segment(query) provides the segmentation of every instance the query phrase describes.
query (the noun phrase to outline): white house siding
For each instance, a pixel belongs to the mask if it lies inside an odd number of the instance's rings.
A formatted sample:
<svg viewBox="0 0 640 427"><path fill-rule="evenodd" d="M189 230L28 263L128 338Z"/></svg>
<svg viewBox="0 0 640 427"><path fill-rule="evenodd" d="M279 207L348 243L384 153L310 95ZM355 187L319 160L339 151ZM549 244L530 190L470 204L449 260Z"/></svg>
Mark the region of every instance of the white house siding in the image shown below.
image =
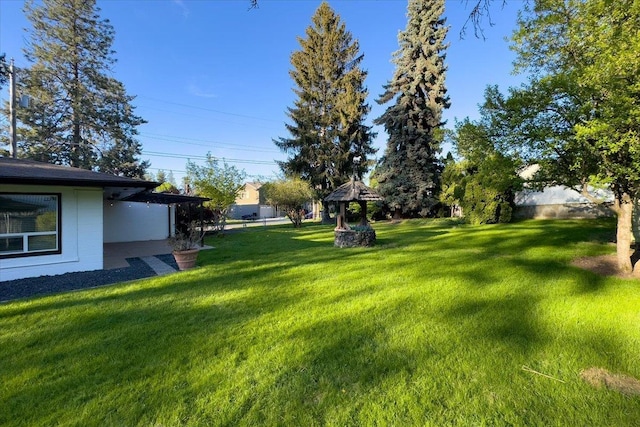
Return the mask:
<svg viewBox="0 0 640 427"><path fill-rule="evenodd" d="M55 275L70 272L95 270L103 268L103 250L102 243L103 223L102 206L103 192L102 188L80 188L51 186L1 185L0 192L37 193L61 193L61 241L61 254L0 259L0 281L47 275Z"/></svg>
<svg viewBox="0 0 640 427"><path fill-rule="evenodd" d="M171 230L175 228L174 217L174 207L161 204L126 202L116 202L104 201L104 242L108 243L159 240L168 238Z"/></svg>
<svg viewBox="0 0 640 427"><path fill-rule="evenodd" d="M546 188L542 191L524 190L518 193L515 198L516 208L514 216L518 218L550 219L554 218L592 218L606 216L611 216L611 211L604 207L596 205L592 203L577 191L563 186L551 186ZM612 199L610 192L602 191L594 192L594 196L610 202Z"/></svg>

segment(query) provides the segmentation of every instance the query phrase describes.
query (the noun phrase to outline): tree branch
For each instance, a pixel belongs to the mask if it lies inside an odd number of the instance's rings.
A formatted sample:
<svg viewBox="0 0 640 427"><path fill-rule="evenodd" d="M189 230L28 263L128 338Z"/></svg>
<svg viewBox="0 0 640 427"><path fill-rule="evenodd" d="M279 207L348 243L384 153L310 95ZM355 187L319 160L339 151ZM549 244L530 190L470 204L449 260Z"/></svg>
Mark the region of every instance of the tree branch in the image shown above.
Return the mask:
<svg viewBox="0 0 640 427"><path fill-rule="evenodd" d="M589 186L587 180L582 180L580 191L580 194L592 203L599 206L603 206L610 209L615 213L618 214L619 208L614 202L613 204L602 199L596 197L589 192L588 189Z"/></svg>
<svg viewBox="0 0 640 427"><path fill-rule="evenodd" d="M472 8L470 13L462 27L459 33L460 38L464 40L468 26L472 24L474 31L474 37L479 38L486 39L484 34L483 23L483 18L487 17L490 28L495 25L491 18L491 4L496 0L473 0L475 3ZM507 0L502 0L502 9L507 4ZM464 0L465 6L469 4L470 0Z"/></svg>

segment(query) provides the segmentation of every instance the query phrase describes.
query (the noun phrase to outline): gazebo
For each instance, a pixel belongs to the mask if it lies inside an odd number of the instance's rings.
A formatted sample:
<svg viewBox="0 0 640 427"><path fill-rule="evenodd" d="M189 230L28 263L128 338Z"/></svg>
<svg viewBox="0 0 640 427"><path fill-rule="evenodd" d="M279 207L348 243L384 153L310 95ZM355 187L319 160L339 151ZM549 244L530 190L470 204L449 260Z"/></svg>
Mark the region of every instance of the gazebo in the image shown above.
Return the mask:
<svg viewBox="0 0 640 427"><path fill-rule="evenodd" d="M343 247L364 246L372 246L375 242L375 232L369 225L367 218L367 202L372 201L380 201L384 200L380 195L360 181L357 181L354 176L350 181L342 185L326 197L324 202L339 203L339 212L337 218L335 231L335 246ZM361 209L361 219L359 225L352 228L347 224L346 217L346 208L347 204L352 202L359 202Z"/></svg>

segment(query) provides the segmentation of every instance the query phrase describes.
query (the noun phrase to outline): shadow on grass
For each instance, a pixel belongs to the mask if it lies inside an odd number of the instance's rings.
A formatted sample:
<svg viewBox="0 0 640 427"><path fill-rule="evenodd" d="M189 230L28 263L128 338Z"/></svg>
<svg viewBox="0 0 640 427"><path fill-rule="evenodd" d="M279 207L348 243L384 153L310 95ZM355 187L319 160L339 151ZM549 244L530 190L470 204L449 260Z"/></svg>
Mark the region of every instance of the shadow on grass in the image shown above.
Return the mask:
<svg viewBox="0 0 640 427"><path fill-rule="evenodd" d="M546 332L538 325L535 309L539 301L538 297L531 295L520 295L511 295L505 298L490 298L466 299L456 303L451 307L447 314L453 323L457 324L466 323L474 332L473 337L487 347L487 340L490 346L497 345L508 349L514 354L528 354L532 349L539 348L540 341L545 339Z"/></svg>
<svg viewBox="0 0 640 427"><path fill-rule="evenodd" d="M118 292L106 292L96 300L92 297L86 298L87 292L80 291L49 303L47 297L36 303L36 298L17 312L9 308L2 315L25 314L39 310L55 309L116 299L131 292L141 299L188 291L195 284L200 287L216 282L211 291L243 287L243 282L280 274L287 275L297 267L335 262L339 268L358 269L359 261L373 257L383 261L388 253L395 255L401 250L403 256L392 268L403 269L408 262L418 266L424 259L437 261L435 269L432 262L428 269L416 274L414 278L457 276L477 285L489 285L501 279L500 266L509 265L533 274L542 279L552 279L569 272L575 277L578 292L596 292L607 282L599 276L567 266L564 259L558 260L554 254L554 249L608 233L609 222L592 222L592 227L576 227L574 222L522 222L505 226L471 227L455 223L452 229L449 222L436 221L435 226L429 221L405 221L395 224L379 224L379 243L371 248L334 248L332 226L308 225L299 230L288 227L247 229L240 233L208 238L207 243L217 247L213 250L201 252L199 256L200 269L190 273L178 273L163 279L152 279L141 286L129 284L117 285ZM549 248L549 257L531 257L522 252L538 248ZM160 280L164 285L157 287L155 280ZM176 282L167 285L166 280Z"/></svg>
<svg viewBox="0 0 640 427"><path fill-rule="evenodd" d="M99 418L110 412L114 418L108 424L127 425L145 414L145 406L155 407L151 396L164 393L161 389L177 382L176 376L187 373L197 354L214 361L219 355L239 352L240 348L230 348L229 334L268 312L276 312L296 302L296 295L273 293L266 287L260 288L255 286L217 300L214 295L202 298L205 285L192 282L91 298L89 294L79 295L77 299L47 306L48 311L37 314L42 326L28 333L2 338L3 359L12 361L0 367L0 378L4 379L3 401L7 404L0 415L0 425L19 419L27 425L42 425L50 423L43 414L55 421L56 410L65 415L77 413L78 419L72 421L82 424L81 413L86 417L84 422L98 423ZM74 308L68 321L47 321L48 317L70 307ZM116 392L122 388L135 391L137 402L130 402L131 395L122 400ZM100 402L94 413L82 406L90 401ZM213 292L225 295L225 289ZM124 412L122 419L118 419L118 412ZM62 414L59 422L66 424ZM23 412L27 406L30 413Z"/></svg>
<svg viewBox="0 0 640 427"><path fill-rule="evenodd" d="M445 357L414 346L390 345L389 329L407 317L423 323L425 329L438 321L444 330L457 332L467 347L498 348L515 357L529 357L550 340L550 332L540 322L538 309L548 286L563 287L557 294L596 292L613 282L567 266L569 250L557 257L557 249L583 241L593 230L575 231L575 225L520 223L508 226L443 228L426 222L415 227L410 223L379 226L380 244L372 248L341 249L333 247L331 227L312 226L299 231L260 229L231 235L212 241L215 250L200 253L198 270L100 289L15 303L0 307L3 330L19 330L25 318L38 326L28 332L4 335L0 344L7 364L0 365L0 378L5 379L5 401L13 403L0 416L0 425L22 416L25 423L48 424L58 412L81 414L96 423L108 415L110 424L155 424L152 411L168 403L157 396L169 395L171 404L182 405L185 413L197 412L191 405L196 395L225 386L224 399L217 396L208 404L225 406L225 415L217 419L214 408L207 413L211 423L240 424L248 420L287 424L326 424L328 414L341 405L352 413L365 405L364 400L348 401L380 387L390 378L415 374L417 360ZM275 322L288 320L292 307L302 319L291 330L278 331L283 341L268 344L285 346L282 366L267 358L275 350L260 348L264 353L248 354L261 346L261 330L253 325L263 315ZM617 352L624 348L620 340L595 333L570 338L587 349L583 364L599 352ZM321 320L307 320L300 304L318 304L328 311L341 302L349 303L350 312L323 313ZM271 376L232 387L226 377L265 367ZM384 289L389 300L394 290L407 293L391 303L384 300L374 309L363 307L360 300ZM227 365L216 368L204 386L194 386L194 366L200 369L227 359ZM327 276L324 287L334 286L338 291L305 299L314 277ZM452 299L437 301L438 287L454 286L463 294ZM429 296L437 300L420 312L419 302ZM347 272L340 283L330 283L336 271ZM89 402L99 402L97 407L82 409ZM367 276L387 276L388 283ZM619 358L611 358L610 363L629 363ZM278 418L268 410L294 418ZM259 368L246 366L257 358ZM566 279L568 284L557 285L559 278ZM61 318L70 307L69 320ZM127 405L132 412L119 414ZM148 386L150 376L156 384Z"/></svg>
<svg viewBox="0 0 640 427"><path fill-rule="evenodd" d="M288 357L286 366L280 367L270 383L265 384L261 391L252 394L238 404L236 409L230 413L227 422L232 425L244 422L261 422L274 423L276 418L287 424L304 425L327 424L332 422L327 417L332 414L335 423L336 411L349 401L357 402L357 397L370 392L391 377L414 371L416 362L414 349L394 348L388 345L385 325L365 321L371 317L363 313L354 313L332 317L330 320L318 321L292 332L287 340L298 343L299 350ZM357 412L362 402L348 409L352 412ZM264 413L275 406L276 413Z"/></svg>

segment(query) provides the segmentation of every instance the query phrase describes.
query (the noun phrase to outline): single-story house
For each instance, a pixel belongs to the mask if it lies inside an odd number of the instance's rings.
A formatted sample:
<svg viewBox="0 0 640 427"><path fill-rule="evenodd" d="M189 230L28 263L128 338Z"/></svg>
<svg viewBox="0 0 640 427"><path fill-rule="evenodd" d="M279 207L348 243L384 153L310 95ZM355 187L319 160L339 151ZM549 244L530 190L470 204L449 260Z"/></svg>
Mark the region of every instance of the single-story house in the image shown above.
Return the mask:
<svg viewBox="0 0 640 427"><path fill-rule="evenodd" d="M517 218L547 219L590 218L612 216L612 211L605 206L595 204L586 198L576 190L562 186L557 185L545 188L541 191L535 191L530 189L526 189L516 194L515 200L516 208L513 215ZM612 202L612 195L602 192L597 196L608 202Z"/></svg>
<svg viewBox="0 0 640 427"><path fill-rule="evenodd" d="M613 215L611 210L602 205L596 205L585 197L577 190L559 185L548 186L541 190L534 190L526 183L525 188L516 194L515 199L516 208L513 215L517 218L552 219L579 218L593 218ZM613 202L613 194L607 189L590 189L590 193L597 198L609 203ZM531 181L539 169L539 165L535 164L524 168L519 174L525 180Z"/></svg>
<svg viewBox="0 0 640 427"><path fill-rule="evenodd" d="M69 167L27 160L0 157L0 281L81 271L103 269L103 243L124 242L167 239L175 232L175 203L201 202L207 199L151 192L159 183L117 176Z"/></svg>

